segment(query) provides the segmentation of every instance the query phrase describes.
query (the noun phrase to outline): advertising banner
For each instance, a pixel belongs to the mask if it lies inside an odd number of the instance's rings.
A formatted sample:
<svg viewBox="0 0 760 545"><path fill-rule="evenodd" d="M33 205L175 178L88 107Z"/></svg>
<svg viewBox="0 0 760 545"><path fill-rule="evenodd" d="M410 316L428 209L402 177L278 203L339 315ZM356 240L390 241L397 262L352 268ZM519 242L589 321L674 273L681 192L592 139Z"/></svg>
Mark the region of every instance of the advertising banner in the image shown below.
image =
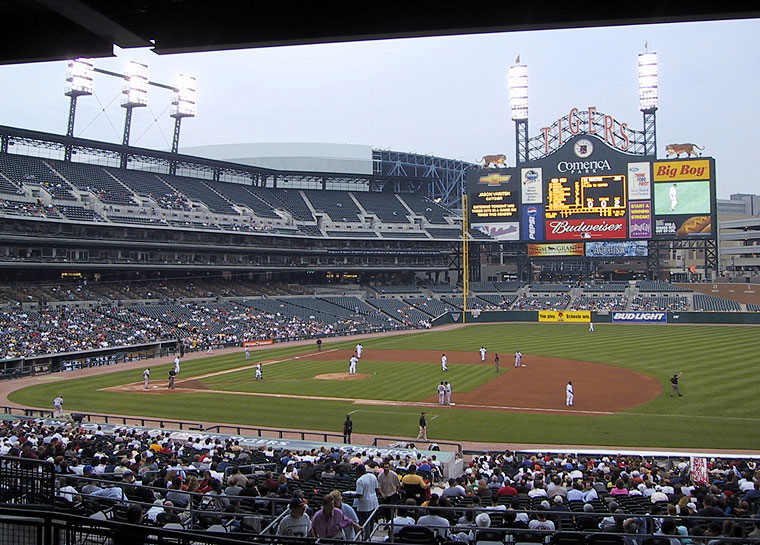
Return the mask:
<svg viewBox="0 0 760 545"><path fill-rule="evenodd" d="M597 239L623 239L627 237L627 222L625 218L611 218L609 219L559 219L546 221L546 240L577 240L581 241Z"/></svg>
<svg viewBox="0 0 760 545"><path fill-rule="evenodd" d="M648 243L645 241L598 241L594 242L586 242L585 253L586 257L594 258L613 257L646 257L648 254Z"/></svg>
<svg viewBox="0 0 760 545"><path fill-rule="evenodd" d="M630 238L652 238L652 210L650 201L643 201L641 202L629 202L629 234Z"/></svg>
<svg viewBox="0 0 760 545"><path fill-rule="evenodd" d="M522 192L522 200L523 204L541 204L543 201L543 194L542 187L543 183L541 166L536 168L525 168L521 169Z"/></svg>
<svg viewBox="0 0 760 545"><path fill-rule="evenodd" d="M558 243L556 244L528 244L528 256L533 257L571 256L584 256L584 243Z"/></svg>
<svg viewBox="0 0 760 545"><path fill-rule="evenodd" d="M653 166L653 177L655 182L665 182L693 180L709 180L711 175L710 168L710 161L707 159L700 160L671 161L663 162L655 162Z"/></svg>
<svg viewBox="0 0 760 545"><path fill-rule="evenodd" d="M270 345L275 343L272 339L263 339L265 340L247 341L243 342L243 347L253 347L257 346Z"/></svg>
<svg viewBox="0 0 760 545"><path fill-rule="evenodd" d="M713 229L711 216L707 215L701 216L677 216L665 218L657 218L655 224L655 235L658 236L681 238L708 237L713 234Z"/></svg>
<svg viewBox="0 0 760 545"><path fill-rule="evenodd" d="M630 200L646 200L651 199L651 190L650 163L646 162L637 162L635 163L628 163L627 167L628 171L628 195Z"/></svg>
<svg viewBox="0 0 760 545"><path fill-rule="evenodd" d="M663 312L621 312L612 312L612 321L615 322L644 323L667 323L667 313Z"/></svg>
<svg viewBox="0 0 760 545"><path fill-rule="evenodd" d="M500 222L498 223L475 223L471 224L471 228L476 229L492 237L497 240L507 240L514 241L519 240L519 222Z"/></svg>
<svg viewBox="0 0 760 545"><path fill-rule="evenodd" d="M544 224L543 205L524 205L522 208L522 239L529 241L540 241L544 240Z"/></svg>
<svg viewBox="0 0 760 545"><path fill-rule="evenodd" d="M549 322L580 323L587 323L591 321L591 311L554 311L548 310L546 311L538 311L539 322Z"/></svg>

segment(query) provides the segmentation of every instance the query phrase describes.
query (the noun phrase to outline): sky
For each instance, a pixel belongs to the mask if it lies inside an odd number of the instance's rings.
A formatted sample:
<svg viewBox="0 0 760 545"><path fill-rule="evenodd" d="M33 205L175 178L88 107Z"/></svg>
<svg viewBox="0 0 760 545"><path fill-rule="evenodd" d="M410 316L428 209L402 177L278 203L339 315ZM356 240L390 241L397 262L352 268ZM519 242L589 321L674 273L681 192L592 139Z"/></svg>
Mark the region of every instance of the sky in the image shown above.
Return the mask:
<svg viewBox="0 0 760 545"><path fill-rule="evenodd" d="M515 132L510 116L507 83L508 70L518 55L529 71L529 132L532 137L574 108L594 107L637 130L643 130L642 114L638 109L637 55L647 50L658 53L659 66L658 155L664 158L666 143L694 143L705 148L703 155L715 157L719 199L734 193L760 193L758 177L752 174L758 141L750 133L760 126L760 50L757 46L760 19L518 32L296 46L158 56L148 49L115 50L116 57L94 60L97 68L123 73L130 59L149 65L150 80L171 85L179 72L197 76L198 117L183 121L180 146L270 142L348 143L477 162L483 155L503 153L514 166ZM61 134L66 132L69 99L64 95L66 62L0 66L0 124ZM75 136L121 143L125 111L119 107L122 80L96 73L94 95L78 99ZM131 145L155 149L170 149L174 122L169 116L171 92L151 87L148 107L133 112Z"/></svg>

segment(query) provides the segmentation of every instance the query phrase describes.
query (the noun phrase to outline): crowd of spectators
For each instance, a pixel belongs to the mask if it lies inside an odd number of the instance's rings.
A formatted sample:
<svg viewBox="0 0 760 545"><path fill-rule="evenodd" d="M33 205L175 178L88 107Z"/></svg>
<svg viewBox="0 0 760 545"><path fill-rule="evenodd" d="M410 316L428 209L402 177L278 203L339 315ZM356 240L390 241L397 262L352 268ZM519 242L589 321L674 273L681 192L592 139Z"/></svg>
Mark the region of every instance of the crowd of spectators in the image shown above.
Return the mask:
<svg viewBox="0 0 760 545"><path fill-rule="evenodd" d="M642 535L662 535L672 543L720 543L724 537L750 542L760 537L757 509L760 498L760 469L753 459L709 459L705 482L695 482L688 458L651 458L639 456L553 455L505 452L472 456L461 475L444 482L439 460L411 451L408 455L382 456L353 447L343 449L323 447L300 451L242 446L236 438L219 438L203 435L173 438L171 432L121 428L103 430L25 420L3 422L0 426L0 455L51 461L58 476L57 502L68 509L125 511L131 505L140 505L145 524L179 523L183 527L205 528L218 523L230 530L254 531L245 521L254 513L260 518L256 530L292 536L306 535L360 539L362 526L367 535L376 524L399 537L412 528L428 527L442 539L474 543L482 530L541 532L579 531L623 534L628 545L642 545ZM381 509L373 520L369 515L380 505Z"/></svg>

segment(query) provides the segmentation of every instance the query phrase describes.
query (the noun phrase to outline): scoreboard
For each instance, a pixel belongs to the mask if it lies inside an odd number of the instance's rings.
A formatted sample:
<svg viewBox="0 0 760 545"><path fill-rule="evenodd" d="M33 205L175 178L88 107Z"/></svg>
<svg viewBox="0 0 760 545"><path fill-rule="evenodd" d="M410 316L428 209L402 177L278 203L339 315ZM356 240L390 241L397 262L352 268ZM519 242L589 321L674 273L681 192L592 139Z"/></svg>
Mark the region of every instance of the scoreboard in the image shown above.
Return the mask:
<svg viewBox="0 0 760 545"><path fill-rule="evenodd" d="M480 230L497 240L553 244L563 242L585 243L611 241L640 241L640 244L602 247L597 245L587 253L588 257L602 256L619 251L623 255L640 255L647 239L717 238L714 160L709 158L663 160L627 153L606 144L604 140L593 135L583 134L572 139L550 155L515 168L480 169L468 172L469 217L471 228Z"/></svg>
<svg viewBox="0 0 760 545"><path fill-rule="evenodd" d="M572 217L579 215L589 215L595 217L624 217L626 213L626 175L608 175L606 176L583 176L576 180L571 181L566 177L551 179L548 184L547 206L545 218Z"/></svg>

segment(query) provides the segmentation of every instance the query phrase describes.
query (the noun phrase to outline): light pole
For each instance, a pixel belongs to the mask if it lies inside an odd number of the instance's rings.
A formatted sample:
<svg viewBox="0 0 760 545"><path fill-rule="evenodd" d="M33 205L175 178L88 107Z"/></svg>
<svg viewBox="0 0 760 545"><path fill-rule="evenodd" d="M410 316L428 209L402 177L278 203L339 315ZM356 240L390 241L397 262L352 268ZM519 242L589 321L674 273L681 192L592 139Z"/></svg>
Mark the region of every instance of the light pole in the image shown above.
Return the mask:
<svg viewBox="0 0 760 545"><path fill-rule="evenodd" d="M640 110L643 114L644 134L644 147L645 155L655 157L657 156L656 139L656 112L658 108L658 66L657 53L645 52L638 55L638 68L639 96Z"/></svg>
<svg viewBox="0 0 760 545"><path fill-rule="evenodd" d="M525 163L529 161L528 138L528 75L527 66L520 63L519 55L516 60L516 64L510 67L508 81L509 94L511 113L511 118L515 122L516 134L516 164Z"/></svg>
<svg viewBox="0 0 760 545"><path fill-rule="evenodd" d="M94 66L91 59L78 58L69 62L67 70L65 95L70 97L70 105L67 128L67 137L73 137L75 120L77 97L92 95L93 91L93 84ZM72 148L71 145L66 145L65 152L65 161L71 161Z"/></svg>

